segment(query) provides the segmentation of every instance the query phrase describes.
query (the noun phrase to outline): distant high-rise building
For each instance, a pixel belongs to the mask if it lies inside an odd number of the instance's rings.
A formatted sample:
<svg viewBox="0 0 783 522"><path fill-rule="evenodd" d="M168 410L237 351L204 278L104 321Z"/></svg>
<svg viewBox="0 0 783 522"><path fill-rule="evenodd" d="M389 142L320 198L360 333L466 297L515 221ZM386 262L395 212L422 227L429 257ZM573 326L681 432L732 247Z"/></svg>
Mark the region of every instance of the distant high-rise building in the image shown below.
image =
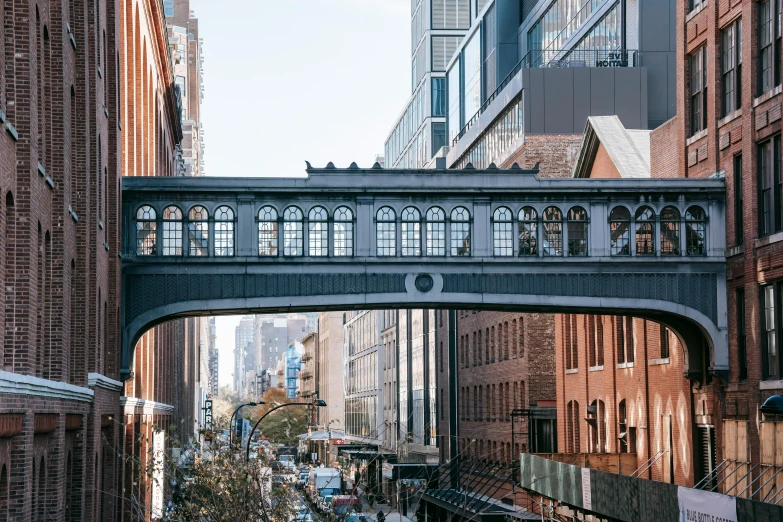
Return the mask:
<svg viewBox="0 0 783 522"><path fill-rule="evenodd" d="M446 134L446 71L449 63L477 13L483 8L484 1L466 0L411 0L411 50L412 94L386 140L384 154L386 168L417 168L425 166L434 156L441 147L447 145Z"/></svg>
<svg viewBox="0 0 783 522"><path fill-rule="evenodd" d="M255 363L265 369L275 368L278 362L284 360L286 348L293 342L300 342L308 333L317 329L317 323L312 320L308 314L277 314L273 315L260 315L255 317L254 339L256 352Z"/></svg>
<svg viewBox="0 0 783 522"><path fill-rule="evenodd" d="M247 359L246 355L248 351L254 351L252 348L255 342L254 329L254 316L246 316L241 319L239 324L235 329L234 367L233 390L238 393L245 389L245 378L247 367L246 365Z"/></svg>
<svg viewBox="0 0 783 522"><path fill-rule="evenodd" d="M216 328L215 317L208 317L208 332L209 354L209 388L210 392L213 396L217 396L219 387L219 353L216 346Z"/></svg>

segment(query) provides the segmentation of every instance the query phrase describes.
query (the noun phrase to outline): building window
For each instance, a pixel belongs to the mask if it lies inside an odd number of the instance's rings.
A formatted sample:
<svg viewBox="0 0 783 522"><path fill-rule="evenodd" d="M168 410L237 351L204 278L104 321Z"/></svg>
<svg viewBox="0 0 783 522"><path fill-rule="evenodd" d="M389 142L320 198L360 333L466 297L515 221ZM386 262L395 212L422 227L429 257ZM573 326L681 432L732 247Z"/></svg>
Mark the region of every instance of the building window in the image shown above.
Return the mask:
<svg viewBox="0 0 783 522"><path fill-rule="evenodd" d="M519 246L519 256L537 256L537 213L535 209L531 207L523 207L519 213Z"/></svg>
<svg viewBox="0 0 783 522"><path fill-rule="evenodd" d="M328 213L326 209L320 206L316 206L309 211L308 218L308 256L320 257L328 256L329 245L328 232Z"/></svg>
<svg viewBox="0 0 783 522"><path fill-rule="evenodd" d="M763 359L764 373L764 378L774 380L779 379L781 374L780 359L777 348L779 337L779 326L778 297L776 294L780 293L781 283L767 285L762 287L762 296L764 311L762 318L763 343L764 355Z"/></svg>
<svg viewBox="0 0 783 522"><path fill-rule="evenodd" d="M343 257L348 257L353 256L353 245L354 241L353 230L354 226L353 219L353 213L351 209L345 206L341 206L336 209L334 213L334 221L333 225L334 237L334 256Z"/></svg>
<svg viewBox="0 0 783 522"><path fill-rule="evenodd" d="M738 356L739 365L738 366L738 376L739 380L747 380L747 363L746 340L746 322L745 317L746 313L745 304L745 293L743 288L738 288L735 293L737 326L736 328L737 334Z"/></svg>
<svg viewBox="0 0 783 522"><path fill-rule="evenodd" d="M234 212L229 206L221 206L216 209L215 214L214 251L215 256L234 256Z"/></svg>
<svg viewBox="0 0 783 522"><path fill-rule="evenodd" d="M450 230L451 234L450 240L452 256L469 256L471 252L471 231L470 214L467 208L463 207L455 207L451 213L451 226Z"/></svg>
<svg viewBox="0 0 783 522"><path fill-rule="evenodd" d="M689 56L690 72L690 97L691 135L695 134L706 129L707 119L707 47L703 46Z"/></svg>
<svg viewBox="0 0 783 522"><path fill-rule="evenodd" d="M610 213L610 252L612 256L626 256L630 255L630 212L625 206L615 206Z"/></svg>
<svg viewBox="0 0 783 522"><path fill-rule="evenodd" d="M767 0L759 3L758 11L759 15L759 62L758 66L759 74L759 96L780 84L781 38L781 0Z"/></svg>
<svg viewBox="0 0 783 522"><path fill-rule="evenodd" d="M722 70L723 108L722 114L725 116L741 107L742 87L741 83L742 75L741 71L742 65L742 40L741 19L737 19L721 31L721 66Z"/></svg>
<svg viewBox="0 0 783 522"><path fill-rule="evenodd" d="M499 207L494 211L493 218L493 247L495 256L513 256L513 215L510 209L506 207Z"/></svg>
<svg viewBox="0 0 783 522"><path fill-rule="evenodd" d="M386 206L381 208L377 211L376 218L376 243L378 256L396 256L396 212L390 207Z"/></svg>
<svg viewBox="0 0 783 522"><path fill-rule="evenodd" d="M758 145L759 202L758 206L759 216L759 232L762 236L771 234L781 230L781 137L778 135Z"/></svg>
<svg viewBox="0 0 783 522"><path fill-rule="evenodd" d="M587 416L586 420L590 428L590 446L594 453L607 453L606 436L606 422L605 405L602 400L595 400L587 409Z"/></svg>
<svg viewBox="0 0 783 522"><path fill-rule="evenodd" d="M567 216L568 248L568 256L587 256L588 252L588 237L587 226L588 220L586 211L581 207L572 207L568 212Z"/></svg>
<svg viewBox="0 0 783 522"><path fill-rule="evenodd" d="M138 208L136 215L136 251L137 255L157 255L156 240L156 232L157 226L155 209L148 205L145 205Z"/></svg>
<svg viewBox="0 0 783 522"><path fill-rule="evenodd" d="M619 453L628 453L628 444L627 421L627 411L626 400L624 399L619 402L618 409L618 437L620 444Z"/></svg>
<svg viewBox="0 0 783 522"><path fill-rule="evenodd" d="M446 134L446 124L442 122L432 122L432 150L433 156L438 153L441 148L447 145Z"/></svg>
<svg viewBox="0 0 783 522"><path fill-rule="evenodd" d="M209 255L209 236L208 211L202 206L194 206L189 210L188 215L189 255L197 257Z"/></svg>
<svg viewBox="0 0 783 522"><path fill-rule="evenodd" d="M595 352L596 366L604 366L604 350L603 327L603 316L592 316L593 320L593 329Z"/></svg>
<svg viewBox="0 0 783 522"><path fill-rule="evenodd" d="M633 363L635 358L633 335L633 318L628 318L616 317L617 361L619 364L628 363Z"/></svg>
<svg viewBox="0 0 783 522"><path fill-rule="evenodd" d="M660 359L668 359L670 356L669 333L668 328L662 325L659 325L660 341Z"/></svg>
<svg viewBox="0 0 783 522"><path fill-rule="evenodd" d="M740 247L744 242L743 196L742 181L742 155L739 154L734 157L733 168L733 184L734 192L733 196L734 208L734 231L735 245Z"/></svg>
<svg viewBox="0 0 783 522"><path fill-rule="evenodd" d="M263 206L258 213L258 222L259 232L258 230L259 252L259 256L276 256L278 253L278 243L279 239L278 224L278 215L276 209L270 206Z"/></svg>
<svg viewBox="0 0 783 522"><path fill-rule="evenodd" d="M638 208L635 214L635 251L637 256L650 256L655 255L655 215L653 209L648 206Z"/></svg>
<svg viewBox="0 0 783 522"><path fill-rule="evenodd" d="M445 90L446 82L445 78L432 78L432 116L437 117L446 117L446 94ZM434 152L439 149L433 148Z"/></svg>
<svg viewBox="0 0 783 522"><path fill-rule="evenodd" d="M426 212L426 256L445 256L445 213L441 208L433 207Z"/></svg>
<svg viewBox="0 0 783 522"><path fill-rule="evenodd" d="M173 17L174 15L174 8L175 10L174 0L163 0L164 13L165 17Z"/></svg>
<svg viewBox="0 0 783 522"><path fill-rule="evenodd" d="M402 250L402 256L421 256L421 216L418 209L412 206L404 208L401 214L401 224L402 242L401 246Z"/></svg>
<svg viewBox="0 0 783 522"><path fill-rule="evenodd" d="M579 453L581 448L580 443L580 418L579 405L577 401L569 401L567 405L566 425L567 437L567 451L570 453Z"/></svg>
<svg viewBox="0 0 783 522"><path fill-rule="evenodd" d="M164 209L163 214L163 256L181 256L183 252L183 233L182 212L177 206L169 206Z"/></svg>
<svg viewBox="0 0 783 522"><path fill-rule="evenodd" d="M562 241L562 212L556 207L549 207L544 210L542 217L543 219L543 233L544 237L543 254L546 256L563 256Z"/></svg>
<svg viewBox="0 0 783 522"><path fill-rule="evenodd" d="M578 341L576 323L576 316L568 314L562 316L563 318L563 334L565 354L565 366L567 370L578 369Z"/></svg>
<svg viewBox="0 0 783 522"><path fill-rule="evenodd" d="M661 256L675 256L680 255L680 213L675 207L669 206L663 209L660 216L661 226Z"/></svg>
<svg viewBox="0 0 783 522"><path fill-rule="evenodd" d="M696 9L701 7L702 5L706 4L707 0L689 0L689 10L692 11Z"/></svg>
<svg viewBox="0 0 783 522"><path fill-rule="evenodd" d="M303 256L303 213L298 207L290 206L285 209L283 226L284 230L284 235L283 256Z"/></svg>
<svg viewBox="0 0 783 522"><path fill-rule="evenodd" d="M687 209L685 215L686 239L686 255L706 255L706 250L705 242L706 238L706 213L701 207L693 205Z"/></svg>

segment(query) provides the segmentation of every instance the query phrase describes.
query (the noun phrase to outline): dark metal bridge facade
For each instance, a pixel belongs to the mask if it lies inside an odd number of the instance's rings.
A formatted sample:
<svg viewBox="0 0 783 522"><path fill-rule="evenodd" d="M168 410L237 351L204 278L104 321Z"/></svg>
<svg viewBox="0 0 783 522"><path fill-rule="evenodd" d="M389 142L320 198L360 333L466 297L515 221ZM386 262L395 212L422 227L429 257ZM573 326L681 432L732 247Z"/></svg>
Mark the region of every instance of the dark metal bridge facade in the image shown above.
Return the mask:
<svg viewBox="0 0 783 522"><path fill-rule="evenodd" d="M652 319L671 326L688 350L686 365L698 372L704 347L708 349L712 372L728 372L725 248L725 188L723 179L539 179L533 170L407 170L312 168L308 165L308 178L123 178L123 319L122 376L128 378L135 344L148 328L175 317L284 311L411 307L454 308L632 315Z"/></svg>

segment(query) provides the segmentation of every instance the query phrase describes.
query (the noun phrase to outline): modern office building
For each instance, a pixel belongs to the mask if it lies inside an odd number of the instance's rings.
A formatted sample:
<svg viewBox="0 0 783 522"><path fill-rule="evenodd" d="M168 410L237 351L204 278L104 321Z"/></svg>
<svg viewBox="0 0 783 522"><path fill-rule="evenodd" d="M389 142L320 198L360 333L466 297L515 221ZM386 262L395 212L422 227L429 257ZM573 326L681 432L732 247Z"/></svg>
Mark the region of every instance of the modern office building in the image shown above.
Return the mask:
<svg viewBox="0 0 783 522"><path fill-rule="evenodd" d="M588 116L617 115L628 129L653 129L675 115L675 0L543 0L537 1L493 0L486 3L449 62L447 69L448 98L448 167L464 167L469 163L480 169L493 163L500 167L518 163L525 168L541 161L542 175L550 175L549 169L562 170L562 160L572 164ZM569 151L564 160L548 154L548 144L554 140L563 142Z"/></svg>
<svg viewBox="0 0 783 522"><path fill-rule="evenodd" d="M477 10L487 0L411 0L411 95L386 140L384 157L386 168L410 168L423 167L446 142L446 106L445 73L448 62L468 29Z"/></svg>

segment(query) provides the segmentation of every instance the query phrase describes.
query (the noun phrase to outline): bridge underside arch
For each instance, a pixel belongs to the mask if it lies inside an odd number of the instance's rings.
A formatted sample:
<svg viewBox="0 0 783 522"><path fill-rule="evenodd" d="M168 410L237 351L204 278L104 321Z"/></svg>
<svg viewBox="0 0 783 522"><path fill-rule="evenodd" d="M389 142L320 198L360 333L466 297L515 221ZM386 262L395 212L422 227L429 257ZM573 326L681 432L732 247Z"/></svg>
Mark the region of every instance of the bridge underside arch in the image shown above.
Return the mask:
<svg viewBox="0 0 783 522"><path fill-rule="evenodd" d="M719 272L661 273L535 273L435 273L431 272L329 273L222 273L219 269L201 273L154 274L128 273L123 278L125 295L121 378L128 379L136 342L151 327L175 318L198 316L305 311L331 311L355 309L407 308L460 309L553 313L569 313L635 316L664 324L677 334L685 350L686 378L703 376L705 347L709 352L709 370L724 379L728 373L728 342L725 310L719 310L720 292L725 293L725 278Z"/></svg>

